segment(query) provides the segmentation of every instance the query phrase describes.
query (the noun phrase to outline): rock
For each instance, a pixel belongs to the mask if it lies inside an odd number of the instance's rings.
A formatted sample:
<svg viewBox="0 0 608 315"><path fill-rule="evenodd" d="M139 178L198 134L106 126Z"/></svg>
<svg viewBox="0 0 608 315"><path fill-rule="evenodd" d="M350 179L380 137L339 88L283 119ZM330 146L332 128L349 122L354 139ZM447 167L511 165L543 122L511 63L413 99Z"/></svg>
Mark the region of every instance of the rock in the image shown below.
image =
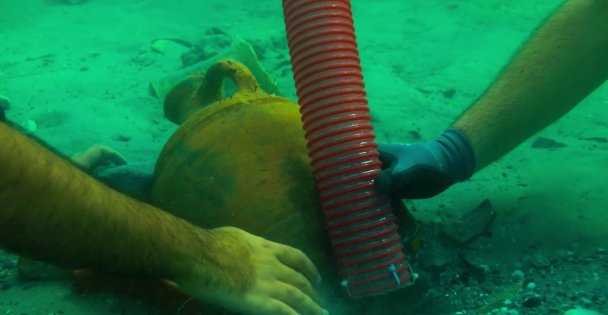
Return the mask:
<svg viewBox="0 0 608 315"><path fill-rule="evenodd" d="M552 150L564 147L566 147L567 146L563 143L558 142L554 140L544 137L538 137L532 144L533 149L534 148L538 148L543 149Z"/></svg>
<svg viewBox="0 0 608 315"><path fill-rule="evenodd" d="M449 99L453 99L454 96L456 92L456 90L452 88L451 88L443 91L442 94L445 98Z"/></svg>
<svg viewBox="0 0 608 315"><path fill-rule="evenodd" d="M0 109L4 110L8 110L10 108L11 104L11 102L9 98L5 96L1 95L0 96Z"/></svg>
<svg viewBox="0 0 608 315"><path fill-rule="evenodd" d="M542 305L542 300L540 296L536 295L532 295L532 296L525 297L523 302L522 304L524 307L531 308L537 307L541 305Z"/></svg>
<svg viewBox="0 0 608 315"><path fill-rule="evenodd" d="M511 277L515 279L518 282L523 282L525 275L523 271L519 269L517 269L511 273Z"/></svg>
<svg viewBox="0 0 608 315"><path fill-rule="evenodd" d="M145 51L140 51L136 56L131 59L132 62L138 65L143 67L147 67L152 65L156 63L157 59L157 57L153 52Z"/></svg>
<svg viewBox="0 0 608 315"><path fill-rule="evenodd" d="M113 135L111 139L115 141L124 142L129 142L131 139L131 137L127 135L122 134L118 134L114 136Z"/></svg>
<svg viewBox="0 0 608 315"><path fill-rule="evenodd" d="M487 273L491 271L490 266L486 262L488 259L474 252L461 252L457 254L461 260L466 268L466 271L471 275L483 280Z"/></svg>
<svg viewBox="0 0 608 315"><path fill-rule="evenodd" d="M26 121L23 127L24 127L24 129L30 133L34 133L38 130L38 126L36 122L36 121L30 119Z"/></svg>
<svg viewBox="0 0 608 315"><path fill-rule="evenodd" d="M445 226L442 231L444 236L453 241L461 245L465 245L471 242L488 231L489 227L496 217L496 212L488 198L483 201L475 208L460 218L446 222Z"/></svg>
<svg viewBox="0 0 608 315"><path fill-rule="evenodd" d="M540 254L536 253L537 254L530 255L528 258L530 262L534 267L538 269L547 268L551 265L551 263L549 259Z"/></svg>

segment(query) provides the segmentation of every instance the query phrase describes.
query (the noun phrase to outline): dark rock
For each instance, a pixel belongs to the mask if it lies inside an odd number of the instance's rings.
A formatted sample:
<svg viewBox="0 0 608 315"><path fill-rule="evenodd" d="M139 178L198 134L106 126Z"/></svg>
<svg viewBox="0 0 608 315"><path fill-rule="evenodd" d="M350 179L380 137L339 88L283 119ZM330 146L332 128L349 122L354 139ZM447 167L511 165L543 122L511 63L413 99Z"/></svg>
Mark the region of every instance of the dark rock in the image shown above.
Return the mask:
<svg viewBox="0 0 608 315"><path fill-rule="evenodd" d="M0 95L0 109L4 110L8 110L10 108L11 104L11 102L9 98L2 95Z"/></svg>
<svg viewBox="0 0 608 315"><path fill-rule="evenodd" d="M529 256L528 258L531 264L536 268L547 268L551 265L551 261L547 258L540 254L536 253Z"/></svg>
<svg viewBox="0 0 608 315"><path fill-rule="evenodd" d="M130 60L137 65L144 67L147 67L152 65L156 63L157 59L157 57L154 53L146 51L142 51Z"/></svg>
<svg viewBox="0 0 608 315"><path fill-rule="evenodd" d="M542 305L542 300L540 296L535 295L533 296L525 297L523 302L522 305L529 308L533 308Z"/></svg>
<svg viewBox="0 0 608 315"><path fill-rule="evenodd" d="M131 140L131 137L126 135L122 135L120 134L112 137L112 140L123 142L127 142Z"/></svg>
<svg viewBox="0 0 608 315"><path fill-rule="evenodd" d="M567 146L563 143L558 142L554 140L544 137L539 137L532 143L532 147L535 148L545 149L552 150L564 147L566 147Z"/></svg>
<svg viewBox="0 0 608 315"><path fill-rule="evenodd" d="M579 139L587 141L597 142L598 143L608 143L608 138L604 137L582 137L584 138L579 138Z"/></svg>
<svg viewBox="0 0 608 315"><path fill-rule="evenodd" d="M454 96L456 92L455 89L446 89L448 90L444 90L442 93L443 96L448 99L452 99Z"/></svg>
<svg viewBox="0 0 608 315"><path fill-rule="evenodd" d="M445 237L461 245L466 245L488 231L491 224L496 219L496 212L488 198L486 199L475 208L460 218L454 220L450 220L446 222L442 232Z"/></svg>
<svg viewBox="0 0 608 315"><path fill-rule="evenodd" d="M490 265L486 263L487 259L481 256L474 252L459 252L458 256L461 260L465 268L465 274L470 277L474 277L480 280L484 279L487 273L491 271Z"/></svg>
<svg viewBox="0 0 608 315"><path fill-rule="evenodd" d="M422 136L419 131L415 130L408 130L408 133L412 139L418 141L422 139Z"/></svg>

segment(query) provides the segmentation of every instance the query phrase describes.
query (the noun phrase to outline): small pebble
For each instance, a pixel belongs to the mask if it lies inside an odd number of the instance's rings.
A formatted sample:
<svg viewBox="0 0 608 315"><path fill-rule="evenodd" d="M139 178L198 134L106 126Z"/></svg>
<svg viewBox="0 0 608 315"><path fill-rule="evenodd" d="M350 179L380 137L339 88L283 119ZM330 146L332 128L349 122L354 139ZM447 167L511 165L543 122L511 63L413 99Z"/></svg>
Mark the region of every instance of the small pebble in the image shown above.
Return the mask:
<svg viewBox="0 0 608 315"><path fill-rule="evenodd" d="M523 281L524 276L524 272L522 270L518 269L516 269L516 270L512 272L511 276L517 280L518 281Z"/></svg>
<svg viewBox="0 0 608 315"><path fill-rule="evenodd" d="M542 255L538 254L535 254L530 256L530 261L535 268L546 268L550 266L551 264L550 260Z"/></svg>
<svg viewBox="0 0 608 315"><path fill-rule="evenodd" d="M33 120L27 120L24 127L28 132L33 133L37 131L38 129L38 127L37 123Z"/></svg>
<svg viewBox="0 0 608 315"><path fill-rule="evenodd" d="M527 298L526 298L522 304L524 306L530 308L532 308L540 306L542 303L542 301L540 297L538 296L532 296Z"/></svg>
<svg viewBox="0 0 608 315"><path fill-rule="evenodd" d="M527 284L526 287L528 289L534 289L536 286L537 285L533 282L531 282Z"/></svg>

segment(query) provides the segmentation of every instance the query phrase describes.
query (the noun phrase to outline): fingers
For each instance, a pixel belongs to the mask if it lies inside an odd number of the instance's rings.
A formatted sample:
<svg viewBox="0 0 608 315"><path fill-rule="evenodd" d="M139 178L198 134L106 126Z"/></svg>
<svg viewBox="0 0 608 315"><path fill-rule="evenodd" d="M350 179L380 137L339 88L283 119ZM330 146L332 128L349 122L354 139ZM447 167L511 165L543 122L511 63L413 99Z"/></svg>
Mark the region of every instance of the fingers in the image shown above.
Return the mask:
<svg viewBox="0 0 608 315"><path fill-rule="evenodd" d="M276 252L276 256L279 260L279 261L304 275L311 282L316 284L321 282L321 277L317 269L310 259L300 250L287 246L282 246L282 248Z"/></svg>
<svg viewBox="0 0 608 315"><path fill-rule="evenodd" d="M282 266L281 270L279 270L279 274L276 278L281 281L298 289L310 297L314 301L317 303L321 303L321 300L319 296L316 292L311 283L305 276L298 272L286 266Z"/></svg>
<svg viewBox="0 0 608 315"><path fill-rule="evenodd" d="M379 192L388 194L392 196L393 195L391 189L392 188L391 181L391 176L393 176L393 174L389 171L391 170L383 170L374 180L375 187Z"/></svg>
<svg viewBox="0 0 608 315"><path fill-rule="evenodd" d="M284 302L279 300L274 299L267 303L265 303L258 308L263 311L254 313L257 315L302 315L297 312L291 307Z"/></svg>
<svg viewBox="0 0 608 315"><path fill-rule="evenodd" d="M273 297L278 300L284 303L289 307L295 310L296 314L307 315L326 315L329 313L307 295L302 293L299 289L289 284L285 283L280 283L274 291L273 293Z"/></svg>

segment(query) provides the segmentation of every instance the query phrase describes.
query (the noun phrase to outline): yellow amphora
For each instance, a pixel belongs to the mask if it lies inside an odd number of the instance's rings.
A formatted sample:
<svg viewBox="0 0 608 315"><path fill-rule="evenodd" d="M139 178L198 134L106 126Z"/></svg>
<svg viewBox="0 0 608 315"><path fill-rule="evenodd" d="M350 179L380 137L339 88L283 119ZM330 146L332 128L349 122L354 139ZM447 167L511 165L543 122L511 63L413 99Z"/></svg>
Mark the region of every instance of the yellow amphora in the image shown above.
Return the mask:
<svg viewBox="0 0 608 315"><path fill-rule="evenodd" d="M204 76L193 76L174 87L167 95L164 106L166 117L180 126L164 147L156 165L152 190L152 199L155 204L202 227L209 228L224 226L235 226L267 239L296 247L307 253L320 268L327 272L331 259L330 246L323 230L321 207L317 197L298 106L292 100L268 94L262 90L249 70L243 65L233 60L223 59L211 66ZM224 96L224 79L231 79L236 84L236 90L231 96Z"/></svg>

